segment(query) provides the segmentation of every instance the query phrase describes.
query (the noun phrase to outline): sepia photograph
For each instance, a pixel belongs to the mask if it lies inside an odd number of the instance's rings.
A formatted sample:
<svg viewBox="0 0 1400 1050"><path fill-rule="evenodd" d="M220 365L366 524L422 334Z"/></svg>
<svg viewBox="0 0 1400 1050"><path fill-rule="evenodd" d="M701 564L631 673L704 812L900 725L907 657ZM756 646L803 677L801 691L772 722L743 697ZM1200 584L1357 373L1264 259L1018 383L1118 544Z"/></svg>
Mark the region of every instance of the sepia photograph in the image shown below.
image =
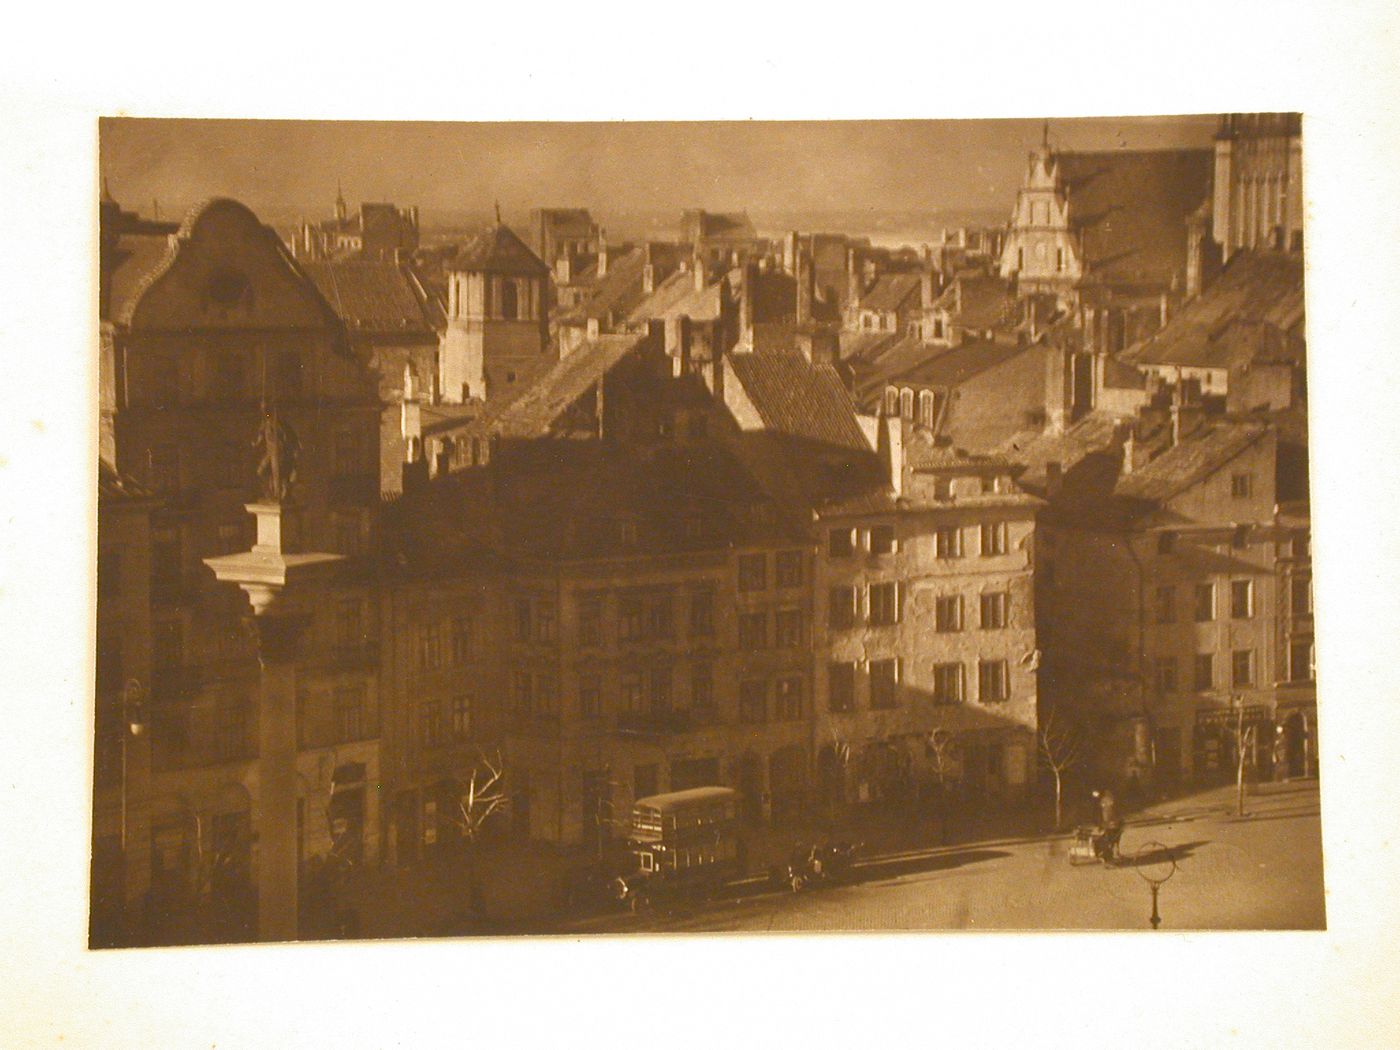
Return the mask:
<svg viewBox="0 0 1400 1050"><path fill-rule="evenodd" d="M1228 112L1104 115L983 119L486 123L104 117L97 126L95 607L88 946L95 949L419 938L977 931L1326 931L1322 820L1327 712L1317 704L1308 423L1306 113Z"/></svg>

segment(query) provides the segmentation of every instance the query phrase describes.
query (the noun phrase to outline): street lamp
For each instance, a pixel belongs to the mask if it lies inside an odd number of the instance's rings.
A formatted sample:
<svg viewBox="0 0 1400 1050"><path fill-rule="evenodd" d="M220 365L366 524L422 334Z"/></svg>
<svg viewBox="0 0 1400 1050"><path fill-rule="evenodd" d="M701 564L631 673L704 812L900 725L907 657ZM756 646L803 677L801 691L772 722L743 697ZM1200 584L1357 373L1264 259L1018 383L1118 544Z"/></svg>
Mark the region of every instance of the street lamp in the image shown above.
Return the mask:
<svg viewBox="0 0 1400 1050"><path fill-rule="evenodd" d="M145 690L139 680L132 678L125 683L121 692L122 711L121 726L120 841L124 858L127 844L127 808L128 744L130 737L141 735L144 730L146 717L144 700Z"/></svg>

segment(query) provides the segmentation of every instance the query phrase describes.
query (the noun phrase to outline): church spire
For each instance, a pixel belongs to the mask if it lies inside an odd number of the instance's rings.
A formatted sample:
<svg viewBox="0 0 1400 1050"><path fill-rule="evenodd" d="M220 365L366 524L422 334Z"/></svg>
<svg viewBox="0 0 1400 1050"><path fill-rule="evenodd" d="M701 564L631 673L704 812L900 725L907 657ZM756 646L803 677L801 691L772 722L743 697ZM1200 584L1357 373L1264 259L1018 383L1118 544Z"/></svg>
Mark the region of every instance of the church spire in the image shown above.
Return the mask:
<svg viewBox="0 0 1400 1050"><path fill-rule="evenodd" d="M340 180L338 178L337 185L337 195L335 207L337 220L342 222L346 219L348 212L348 208L343 196Z"/></svg>

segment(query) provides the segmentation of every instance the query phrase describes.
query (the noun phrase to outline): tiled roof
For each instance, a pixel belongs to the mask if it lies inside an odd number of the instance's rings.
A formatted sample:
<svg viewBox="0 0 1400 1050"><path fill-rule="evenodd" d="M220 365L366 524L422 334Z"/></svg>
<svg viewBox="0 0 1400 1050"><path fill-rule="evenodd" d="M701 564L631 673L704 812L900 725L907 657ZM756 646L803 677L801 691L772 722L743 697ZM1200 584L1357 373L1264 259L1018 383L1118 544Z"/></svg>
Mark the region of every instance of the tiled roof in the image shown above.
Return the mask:
<svg viewBox="0 0 1400 1050"><path fill-rule="evenodd" d="M996 328L1005 324L1011 316L1015 302L1010 283L997 275L959 275L939 297L936 305L950 314L951 324L978 331Z"/></svg>
<svg viewBox="0 0 1400 1050"><path fill-rule="evenodd" d="M163 263L173 249L170 235L153 235L121 236L112 253L113 268L110 274L110 287L106 318L115 321L126 321L139 296L146 286L147 280Z"/></svg>
<svg viewBox="0 0 1400 1050"><path fill-rule="evenodd" d="M708 284L701 290L695 290L695 272L678 271L656 286L653 294L644 299L632 309L627 318L628 322L634 324L656 319L663 320L684 315L698 321L717 320L721 314L721 285L716 282Z"/></svg>
<svg viewBox="0 0 1400 1050"><path fill-rule="evenodd" d="M1141 364L1225 368L1261 357L1301 361L1303 346L1304 297L1302 256L1293 253L1241 251L1234 255L1218 278L1200 295L1183 305L1166 326L1142 343L1126 352L1124 358Z"/></svg>
<svg viewBox="0 0 1400 1050"><path fill-rule="evenodd" d="M491 431L518 438L543 436L557 419L620 361L645 341L646 335L602 335L588 341L562 359L501 409L483 418L483 426Z"/></svg>
<svg viewBox="0 0 1400 1050"><path fill-rule="evenodd" d="M428 336L434 333L427 304L409 273L395 262L357 261L302 261L300 265L338 316L353 330L376 334L404 333Z"/></svg>
<svg viewBox="0 0 1400 1050"><path fill-rule="evenodd" d="M453 260L452 269L458 271L471 271L524 276L545 276L549 272L546 266L524 242L505 225L497 224L480 231Z"/></svg>
<svg viewBox="0 0 1400 1050"><path fill-rule="evenodd" d="M952 388L1029 350L1028 346L992 341L979 340L964 343L931 357L891 377L890 382L903 382L932 387Z"/></svg>
<svg viewBox="0 0 1400 1050"><path fill-rule="evenodd" d="M1067 195L1071 228L1079 235L1087 265L1086 280L1120 284L1167 284L1185 268L1187 220L1212 190L1213 158L1212 150L1189 150L1066 152L1055 156Z"/></svg>
<svg viewBox="0 0 1400 1050"><path fill-rule="evenodd" d="M902 273L880 275L871 287L859 298L859 309L883 312L897 311L903 308L917 309L922 305L921 278L919 274Z"/></svg>
<svg viewBox="0 0 1400 1050"><path fill-rule="evenodd" d="M1159 502L1168 499L1218 470L1266 434L1269 427L1259 423L1217 421L1205 425L1143 466L1120 479L1115 490L1116 495L1132 499Z"/></svg>
<svg viewBox="0 0 1400 1050"><path fill-rule="evenodd" d="M895 337L893 341L879 345L873 352L851 362L857 403L870 412L879 402L888 383L915 367L948 352L948 348L926 344L912 334L905 333Z"/></svg>
<svg viewBox="0 0 1400 1050"><path fill-rule="evenodd" d="M733 354L726 359L767 429L815 442L868 452L870 446L856 419L856 408L835 369L829 365L814 365L798 354Z"/></svg>

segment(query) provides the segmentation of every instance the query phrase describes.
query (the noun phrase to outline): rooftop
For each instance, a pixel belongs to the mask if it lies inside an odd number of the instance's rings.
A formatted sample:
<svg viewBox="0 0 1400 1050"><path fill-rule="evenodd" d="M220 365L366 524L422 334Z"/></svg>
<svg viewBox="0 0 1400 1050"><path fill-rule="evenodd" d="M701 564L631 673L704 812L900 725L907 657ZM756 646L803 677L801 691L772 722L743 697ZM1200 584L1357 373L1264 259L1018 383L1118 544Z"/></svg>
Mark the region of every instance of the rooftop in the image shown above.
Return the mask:
<svg viewBox="0 0 1400 1050"><path fill-rule="evenodd" d="M435 331L426 294L406 269L393 262L348 260L344 261L301 261L301 266L339 317L353 330L374 334L410 334L432 337Z"/></svg>
<svg viewBox="0 0 1400 1050"><path fill-rule="evenodd" d="M466 244L451 264L453 270L524 276L548 276L548 269L533 251L507 226L498 223L481 231Z"/></svg>
<svg viewBox="0 0 1400 1050"><path fill-rule="evenodd" d="M811 363L802 355L778 353L731 354L726 360L767 430L823 444L861 451L870 451L870 445L856 418L856 408L837 371L831 365Z"/></svg>

